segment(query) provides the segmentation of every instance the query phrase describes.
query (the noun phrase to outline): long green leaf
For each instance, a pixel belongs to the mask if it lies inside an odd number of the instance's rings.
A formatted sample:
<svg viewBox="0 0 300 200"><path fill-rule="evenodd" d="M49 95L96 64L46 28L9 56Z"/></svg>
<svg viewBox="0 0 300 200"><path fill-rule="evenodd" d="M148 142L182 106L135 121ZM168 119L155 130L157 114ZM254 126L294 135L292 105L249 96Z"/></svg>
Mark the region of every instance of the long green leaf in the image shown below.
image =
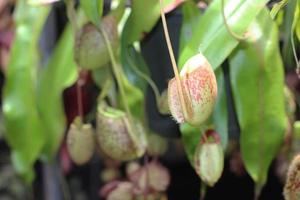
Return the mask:
<svg viewBox="0 0 300 200"><path fill-rule="evenodd" d="M25 0L19 0L15 12L16 34L11 53L6 76L6 80L4 90L3 108L6 130L5 137L12 150L12 157L13 163L16 169L24 178L27 182L31 182L33 180L34 174L32 167L39 155L45 141L45 137L39 114L37 108L36 96L35 91L36 76L39 58L37 49L40 35L43 26L49 11L49 7L34 7L27 4Z"/></svg>
<svg viewBox="0 0 300 200"><path fill-rule="evenodd" d="M143 38L144 34L150 32L154 26L157 22L160 16L160 9L159 0L132 0L132 11L125 25L124 30L124 34L128 34L127 40L127 44L131 44L134 42ZM165 0L164 3L165 7L176 1L174 0Z"/></svg>
<svg viewBox="0 0 300 200"><path fill-rule="evenodd" d="M44 153L47 159L53 159L61 143L64 133L66 126L66 122L63 105L62 98L62 93L64 89L74 83L77 77L77 68L73 58L73 46L74 40L72 30L70 26L67 26L47 66L43 71L39 82L38 91L38 107L43 124L43 128L47 138L46 143L44 147Z"/></svg>
<svg viewBox="0 0 300 200"><path fill-rule="evenodd" d="M234 48L238 45L238 41L229 34L224 24L224 21L221 14L221 0L214 0L210 5L204 14L196 25L198 28L192 36L189 43L186 46L180 56L179 61L179 67L182 68L187 59L199 52L202 52L207 58L215 70L226 58L227 58ZM250 24L255 18L255 17L264 6L267 0L226 0L225 3L225 12L227 21L233 32L239 35L243 35L247 30Z"/></svg>
<svg viewBox="0 0 300 200"><path fill-rule="evenodd" d="M87 16L90 21L96 25L99 25L101 17L102 17L103 9L103 4L104 4L103 0L81 0L80 3L86 16Z"/></svg>
<svg viewBox="0 0 300 200"><path fill-rule="evenodd" d="M283 66L279 51L278 38L278 32L277 27L270 17L269 11L265 8L257 17L255 21L251 26L250 30L251 38L246 43L242 43L230 58L230 76L235 105L241 130L240 142L243 159L247 170L255 182L262 186L266 182L267 178L268 169L273 159L278 152L286 129L286 119L284 105L284 77Z"/></svg>
<svg viewBox="0 0 300 200"><path fill-rule="evenodd" d="M299 41L300 41L300 0L298 0L297 3L296 9L295 10L293 22L292 27L293 32L295 31Z"/></svg>
<svg viewBox="0 0 300 200"><path fill-rule="evenodd" d="M127 76L129 80L132 84L136 86L146 94L147 90L147 86L148 84L145 79L144 79L138 74L139 72L145 74L149 77L149 71L147 67L148 67L139 51L138 53L135 48L131 45L126 45L126 37L122 37L121 52L121 59L122 65Z"/></svg>
<svg viewBox="0 0 300 200"><path fill-rule="evenodd" d="M299 42L300 40L300 20L298 20L296 27L296 34Z"/></svg>
<svg viewBox="0 0 300 200"><path fill-rule="evenodd" d="M180 35L180 39L179 52L182 52L183 49L190 40L190 38L197 29L197 23L199 20L201 16L201 14L200 10L197 6L193 1L186 1L182 6L182 17L183 15L181 30Z"/></svg>
<svg viewBox="0 0 300 200"><path fill-rule="evenodd" d="M294 33L296 33L297 35L296 29L297 31L296 27L297 29L297 23L299 23L300 19L300 0L298 0L296 6L294 14L294 16L291 28L291 48L292 48L295 61L295 62L297 69L297 71L300 66L298 66L299 64L298 58L296 50L296 46L294 38Z"/></svg>
<svg viewBox="0 0 300 200"><path fill-rule="evenodd" d="M292 68L292 69L296 66L294 62L293 51L291 41L291 33L296 10L297 6L297 1L295 0L291 1L290 1L284 9L283 24L282 22L280 33L281 31L282 36L281 41L282 39L282 56L284 64L286 68Z"/></svg>

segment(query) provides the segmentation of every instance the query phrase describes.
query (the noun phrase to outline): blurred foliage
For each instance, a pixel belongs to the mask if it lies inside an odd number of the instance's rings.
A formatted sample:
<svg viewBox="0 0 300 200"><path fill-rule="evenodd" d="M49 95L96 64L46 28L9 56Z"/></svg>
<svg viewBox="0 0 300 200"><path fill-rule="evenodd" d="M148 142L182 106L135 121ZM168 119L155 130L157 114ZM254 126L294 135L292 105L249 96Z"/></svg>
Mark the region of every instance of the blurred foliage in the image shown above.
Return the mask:
<svg viewBox="0 0 300 200"><path fill-rule="evenodd" d="M6 129L5 137L12 150L12 160L17 171L22 174L25 180L29 182L33 181L34 173L32 168L36 159L38 158L45 143L45 135L37 106L37 97L35 92L37 79L37 69L39 65L38 43L41 31L49 11L49 7L34 7L27 4L24 0L19 0L15 12L16 34L11 53L6 76L6 80L4 89L3 106L3 111Z"/></svg>
<svg viewBox="0 0 300 200"><path fill-rule="evenodd" d="M282 58L284 63L287 68L294 68L294 63L292 46L291 41L291 35L293 19L295 14L297 2L296 0L292 1L290 1L290 3L286 5L284 14L283 15L283 22L280 28L281 28L282 36L283 47L282 48Z"/></svg>
<svg viewBox="0 0 300 200"><path fill-rule="evenodd" d="M228 142L228 93L223 70L220 66L225 66L228 60L230 85L233 93L233 100L239 125L241 129L240 144L244 163L248 172L255 182L262 186L266 181L269 167L282 145L287 125L287 120L284 108L284 67L293 67L294 60L292 52L293 46L291 39L295 32L295 45L299 44L300 33L299 10L300 1L282 1L274 6L271 12L266 6L267 0L225 0L225 20L222 16L222 0L206 1L210 2L204 12L199 10L198 4L188 0L180 4L174 0L165 0L165 9L171 7L181 9L183 17L182 26L177 28L180 32L179 68L181 68L187 59L199 52L203 53L214 68L218 84L218 95L215 109L211 118L207 123L196 128L183 123L180 127L182 134L182 142L188 157L192 159L202 133L208 128L214 128L221 137L221 143L226 150ZM65 29L50 59L44 68L37 70L41 62L38 52L38 44L40 35L51 5L37 6L27 4L25 0L18 0L15 12L16 34L9 61L4 90L3 105L4 122L6 129L5 137L12 150L12 157L13 163L18 172L29 182L33 180L33 163L42 156L48 160L52 160L55 156L62 141L66 126L65 115L62 102L62 93L64 89L72 85L77 77L77 68L74 58L74 34L69 24ZM111 65L103 66L93 70L93 79L102 92L106 91L102 100L108 95L108 103L122 110L127 105L134 118L142 122L148 131L145 110L145 97L150 77L148 67L140 51L140 41L149 33L158 22L160 15L159 0L133 0L130 7L125 7L125 0L116 0L118 6L113 9L110 14L119 24L119 30L120 40L113 55L118 69L118 73L111 69ZM92 22L100 31L103 6L103 0L82 0L80 5L86 16L84 21ZM118 93L121 86L125 91L125 102ZM245 36L245 41L233 37L232 32L240 36ZM282 16L282 22L279 26L273 21ZM283 41L283 47L280 53L279 42ZM121 82L117 84L114 78L120 78Z"/></svg>
<svg viewBox="0 0 300 200"><path fill-rule="evenodd" d="M40 72L40 77L37 88L38 107L41 118L43 122L43 130L46 137L45 146L44 144L43 153L46 159L49 160L53 159L60 145L61 141L63 137L66 126L66 122L64 110L62 100L62 93L64 89L72 85L75 81L77 77L77 68L75 63L73 59L73 47L74 43L72 35L72 28L68 25L65 30L60 39L54 51L52 56L45 67L45 69Z"/></svg>

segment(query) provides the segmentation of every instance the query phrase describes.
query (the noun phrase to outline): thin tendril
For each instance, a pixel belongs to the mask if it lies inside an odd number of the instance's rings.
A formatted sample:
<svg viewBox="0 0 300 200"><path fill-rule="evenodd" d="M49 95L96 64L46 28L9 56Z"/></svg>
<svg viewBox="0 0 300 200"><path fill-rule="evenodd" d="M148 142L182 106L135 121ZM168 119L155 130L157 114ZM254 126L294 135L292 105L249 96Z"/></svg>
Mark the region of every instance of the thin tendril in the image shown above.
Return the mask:
<svg viewBox="0 0 300 200"><path fill-rule="evenodd" d="M240 36L233 32L229 26L229 25L226 18L225 11L224 0L221 0L221 7L223 20L226 28L230 35L234 38L239 41L243 41L244 40L248 38L245 36Z"/></svg>
<svg viewBox="0 0 300 200"><path fill-rule="evenodd" d="M294 37L293 31L294 32L293 28L292 26L291 35L291 41L293 53L295 59L296 65L296 70L298 77L299 79L300 77L300 65L297 54L295 46Z"/></svg>
<svg viewBox="0 0 300 200"><path fill-rule="evenodd" d="M128 117L128 121L127 126L129 130L128 133L131 138L134 142L132 143L137 144L138 144L138 140L135 134L132 133L135 131L132 126L133 122L133 120L128 104L125 94L124 86L123 86L121 74L123 74L122 70L118 65L115 58L110 42L107 35L106 35L105 31L100 28L98 28L98 29L103 36L106 46L108 50L112 65L113 72L116 78L116 79L119 89L123 105L125 109L125 111Z"/></svg>
<svg viewBox="0 0 300 200"><path fill-rule="evenodd" d="M167 45L174 73L177 86L177 91L179 96L181 107L182 107L183 115L185 119L187 118L189 114L187 111L187 109L184 97L183 90L180 77L179 75L178 68L176 63L174 54L171 42L165 16L163 9L163 0L160 0L160 10L163 27L164 32Z"/></svg>
<svg viewBox="0 0 300 200"><path fill-rule="evenodd" d="M135 73L146 81L150 86L154 93L157 104L159 103L160 99L160 94L158 89L156 85L152 79L144 73L138 69L138 68L132 60L132 59L129 55L129 59L128 60L131 67L135 72Z"/></svg>

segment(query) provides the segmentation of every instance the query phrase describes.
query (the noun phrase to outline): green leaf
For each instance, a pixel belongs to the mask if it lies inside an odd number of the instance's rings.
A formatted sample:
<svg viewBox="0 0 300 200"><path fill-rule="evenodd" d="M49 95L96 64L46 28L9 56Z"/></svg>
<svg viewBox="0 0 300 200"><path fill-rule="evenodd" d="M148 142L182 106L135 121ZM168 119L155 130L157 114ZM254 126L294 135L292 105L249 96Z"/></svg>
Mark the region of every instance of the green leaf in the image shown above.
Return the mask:
<svg viewBox="0 0 300 200"><path fill-rule="evenodd" d="M296 2L298 3L297 4L295 10L294 17L292 25L292 33L293 35L296 30L297 24L299 23L300 19L300 0Z"/></svg>
<svg viewBox="0 0 300 200"><path fill-rule="evenodd" d="M117 5L113 8L112 9L109 14L113 16L114 16L118 23L119 22L120 22L122 18L124 15L124 14L126 7L126 0L114 0L116 1L112 1L112 5L115 2L117 2Z"/></svg>
<svg viewBox="0 0 300 200"><path fill-rule="evenodd" d="M126 75L131 83L136 86L141 90L144 91L144 96L146 93L148 84L144 78L140 76L141 73L149 77L149 72L148 67L143 58L140 52L136 52L138 51L131 45L126 45L126 38L122 36L121 55L121 59L122 65L126 74Z"/></svg>
<svg viewBox="0 0 300 200"><path fill-rule="evenodd" d="M287 4L289 0L283 0L279 2L274 4L270 13L272 19L274 19L279 11Z"/></svg>
<svg viewBox="0 0 300 200"><path fill-rule="evenodd" d="M230 57L230 77L236 110L241 131L240 142L242 154L246 169L255 182L261 185L265 184L269 167L272 161L276 155L283 141L283 137L286 129L286 122L284 98L284 74L282 61L280 55L278 41L279 40L277 26L272 20L267 9L264 9L257 17L255 22L251 26L250 30L251 38L246 42L241 44Z"/></svg>
<svg viewBox="0 0 300 200"><path fill-rule="evenodd" d="M81 0L80 3L82 7L84 12L87 17L93 24L98 25L99 25L101 17L102 17L103 9L103 0Z"/></svg>
<svg viewBox="0 0 300 200"><path fill-rule="evenodd" d="M296 139L300 139L300 121L295 121L293 124L293 134Z"/></svg>
<svg viewBox="0 0 300 200"><path fill-rule="evenodd" d="M35 88L36 78L39 58L38 55L38 44L41 31L49 11L49 6L37 7L31 6L24 0L19 0L15 12L16 33L11 52L6 77L6 81L4 86L3 109L6 130L5 137L12 150L12 158L14 166L27 182L31 182L34 176L34 172L32 168L40 153L45 141L45 136L37 107Z"/></svg>
<svg viewBox="0 0 300 200"><path fill-rule="evenodd" d="M281 27L281 33L282 37L281 39L283 44L282 45L282 56L284 63L284 67L292 69L296 67L296 66L294 62L293 51L291 41L291 32L295 15L295 13L297 6L297 2L298 1L294 0L288 3L284 10L285 10L283 20L284 18L283 23Z"/></svg>
<svg viewBox="0 0 300 200"><path fill-rule="evenodd" d="M148 77L149 72L147 65L144 60L140 52L137 51L132 44L129 44L128 41L131 36L131 31L129 35L125 30L126 29L126 24L123 32L122 31L121 39L121 43L120 60L122 64L122 67L124 71L124 75L123 77L125 86L126 94L129 104L131 112L132 110L134 118L141 119L144 123L145 117L145 106L144 108L145 100L145 96L147 91L147 87L148 83L146 81L141 75L142 74ZM124 23L127 24L129 19Z"/></svg>
<svg viewBox="0 0 300 200"><path fill-rule="evenodd" d="M300 41L300 0L298 0L297 3L296 9L295 10L294 17L292 25L292 30L294 34L294 30L295 31L299 41Z"/></svg>
<svg viewBox="0 0 300 200"><path fill-rule="evenodd" d="M46 143L44 147L43 152L49 161L54 158L61 143L66 127L66 122L62 98L62 93L65 88L71 86L75 81L77 77L77 68L73 58L73 45L74 41L71 27L68 25L65 30L58 43L55 49L53 54L44 70L42 72L39 82L37 94L38 94L38 107L40 114L41 119L43 120L43 130L45 133L46 139Z"/></svg>
<svg viewBox="0 0 300 200"><path fill-rule="evenodd" d="M199 20L201 16L201 14L200 10L197 6L193 1L186 1L182 6L182 17L183 15L181 30L180 35L180 39L179 52L182 52L183 49L190 40L190 39L193 34L197 29L197 23Z"/></svg>
<svg viewBox="0 0 300 200"><path fill-rule="evenodd" d="M125 25L124 30L124 34L127 34L127 44L131 44L137 40L141 40L146 33L150 32L157 22L160 17L160 5L158 0L132 0L132 11ZM175 1L176 0L165 0L164 3L164 7L166 7Z"/></svg>
<svg viewBox="0 0 300 200"><path fill-rule="evenodd" d="M298 20L296 27L296 34L299 41L300 41L300 20Z"/></svg>
<svg viewBox="0 0 300 200"><path fill-rule="evenodd" d="M207 58L215 70L224 60L225 60L232 51L238 44L239 42L229 34L226 28L222 17L221 4L221 0L214 0L207 9L204 14L196 24L197 30L195 31L190 39L190 41L184 48L180 56L179 61L179 67L182 68L187 59L201 51ZM242 35L246 32L248 27L255 17L264 6L267 0L226 0L225 3L225 13L227 21L232 31L238 35Z"/></svg>
<svg viewBox="0 0 300 200"><path fill-rule="evenodd" d="M215 131L219 134L221 138L221 142L224 149L226 148L228 141L228 118L227 101L226 94L225 81L223 72L221 68L219 68L215 71L216 79L217 77L218 90L218 94L213 114L212 113L212 118L214 126Z"/></svg>

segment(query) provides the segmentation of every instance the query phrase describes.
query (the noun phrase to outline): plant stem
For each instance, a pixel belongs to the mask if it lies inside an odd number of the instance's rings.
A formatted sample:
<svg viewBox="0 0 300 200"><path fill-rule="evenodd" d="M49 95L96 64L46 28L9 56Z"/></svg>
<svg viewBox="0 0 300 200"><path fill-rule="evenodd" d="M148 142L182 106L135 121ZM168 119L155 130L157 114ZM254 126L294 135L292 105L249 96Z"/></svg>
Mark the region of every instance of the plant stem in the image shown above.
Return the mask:
<svg viewBox="0 0 300 200"><path fill-rule="evenodd" d="M124 107L126 112L131 119L131 113L129 108L128 103L126 99L124 88L122 81L121 73L122 75L123 73L121 69L119 69L119 68L113 52L111 45L107 36L105 32L101 28L97 29L100 31L103 36L105 42L107 47L112 64L112 68L117 81L118 87L119 88L122 101Z"/></svg>
<svg viewBox="0 0 300 200"><path fill-rule="evenodd" d="M239 41L243 41L244 40L248 38L245 36L240 36L233 32L229 26L229 25L226 18L225 13L225 11L224 0L221 0L221 5L222 15L224 22L226 28L230 35L234 38Z"/></svg>
<svg viewBox="0 0 300 200"><path fill-rule="evenodd" d="M188 118L189 112L187 112L186 102L185 101L183 92L183 88L181 82L181 80L179 74L178 69L175 58L171 42L165 16L163 9L163 0L160 0L160 10L163 27L164 32L168 49L174 73L177 86L177 90L180 101L181 107L182 107L183 115L185 120Z"/></svg>
<svg viewBox="0 0 300 200"><path fill-rule="evenodd" d="M67 10L67 15L69 20L71 24L71 26L73 29L74 34L76 34L77 30L78 30L78 26L77 22L76 13L75 9L74 0L65 0L65 2Z"/></svg>
<svg viewBox="0 0 300 200"><path fill-rule="evenodd" d="M300 77L300 62L299 62L295 46L294 37L294 33L293 35L294 29L292 25L291 36L291 41L293 53L295 59L296 65L296 72L298 76L299 79Z"/></svg>
<svg viewBox="0 0 300 200"><path fill-rule="evenodd" d="M254 200L259 200L259 198L261 191L262 187L259 185L255 185L254 198Z"/></svg>
<svg viewBox="0 0 300 200"><path fill-rule="evenodd" d="M206 193L207 188L205 184L202 182L201 184L200 191L201 195L200 193L200 200L204 200Z"/></svg>

